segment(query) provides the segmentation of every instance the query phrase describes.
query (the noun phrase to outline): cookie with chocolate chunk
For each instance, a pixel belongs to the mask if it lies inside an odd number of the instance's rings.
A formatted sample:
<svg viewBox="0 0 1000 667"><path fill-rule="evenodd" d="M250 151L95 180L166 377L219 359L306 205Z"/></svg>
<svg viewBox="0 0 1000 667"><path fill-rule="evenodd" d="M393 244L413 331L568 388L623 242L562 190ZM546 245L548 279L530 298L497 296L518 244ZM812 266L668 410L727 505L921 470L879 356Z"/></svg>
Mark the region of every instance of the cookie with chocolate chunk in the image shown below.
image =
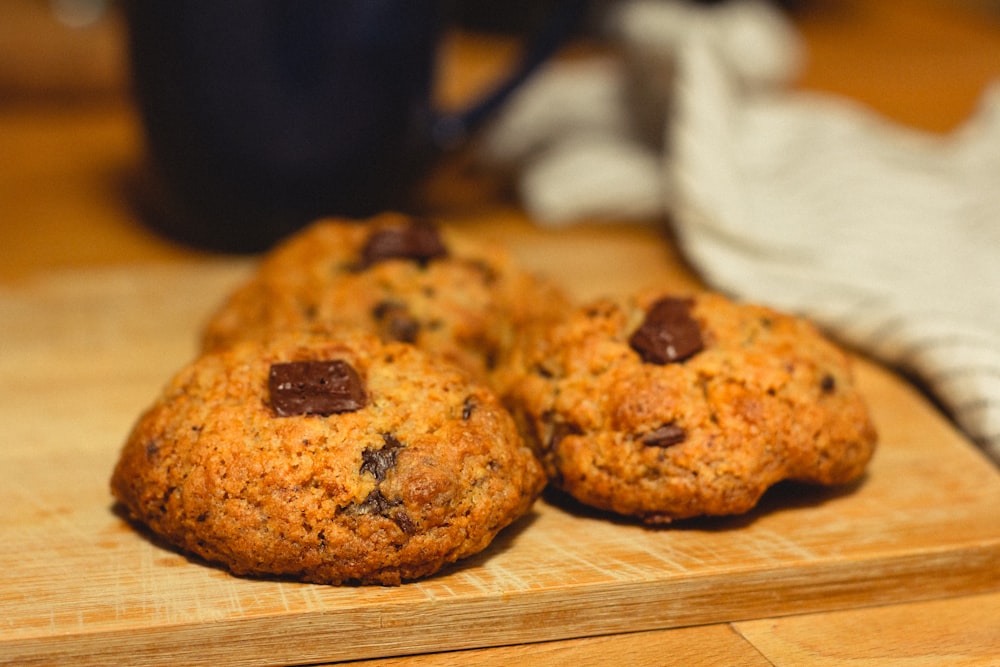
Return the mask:
<svg viewBox="0 0 1000 667"><path fill-rule="evenodd" d="M768 487L785 478L832 486L859 478L873 453L877 436L865 405L853 383L849 358L808 322L764 307L736 303L716 293L679 297L652 292L629 299L602 299L579 308L564 321L525 339L514 353L502 393L556 485L587 505L655 523L696 516L738 514L751 509Z"/></svg>
<svg viewBox="0 0 1000 667"><path fill-rule="evenodd" d="M238 288L209 320L202 337L204 349L219 349L235 341L250 338L263 339L283 331L325 331L346 324L376 332L384 340L407 341L485 378L526 324L549 317L568 303L560 288L520 268L504 250L481 243L453 229L440 229L425 220L388 212L365 221L329 219L316 222L268 254L248 282Z"/></svg>
<svg viewBox="0 0 1000 667"><path fill-rule="evenodd" d="M443 566L484 550L499 531L529 511L545 482L543 471L494 393L461 371L405 343L383 342L372 334L343 331L335 337L279 336L267 342L245 341L201 356L173 377L156 402L139 418L123 449L111 480L112 492L128 515L174 546L243 575L270 575L328 584L354 582L392 585L435 573Z"/></svg>

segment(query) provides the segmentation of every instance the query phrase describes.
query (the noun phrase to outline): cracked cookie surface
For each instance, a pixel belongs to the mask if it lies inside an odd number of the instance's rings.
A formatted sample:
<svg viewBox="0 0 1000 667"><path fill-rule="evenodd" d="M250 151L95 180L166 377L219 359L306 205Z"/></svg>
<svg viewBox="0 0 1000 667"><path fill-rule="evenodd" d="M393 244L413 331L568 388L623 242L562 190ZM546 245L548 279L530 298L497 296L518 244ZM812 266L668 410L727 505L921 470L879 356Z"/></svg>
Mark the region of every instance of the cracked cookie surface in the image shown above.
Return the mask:
<svg viewBox="0 0 1000 667"><path fill-rule="evenodd" d="M153 405L141 415L125 444L111 480L112 492L130 516L176 547L244 575L271 575L327 584L356 582L392 585L436 573L441 567L485 549L499 531L529 511L545 483L543 471L494 393L462 371L404 343L384 342L369 333L341 330L335 338L290 334L266 342L246 341L201 356L176 374Z"/></svg>
<svg viewBox="0 0 1000 667"><path fill-rule="evenodd" d="M828 485L845 483L861 476L874 450L877 436L866 407L854 385L849 357L806 321L759 306L736 303L711 292L682 299L648 291L629 299L601 299L580 307L564 321L525 337L502 372L501 392L545 466L552 483L585 504L657 524L700 515L738 514L750 510L770 486L785 479Z"/></svg>

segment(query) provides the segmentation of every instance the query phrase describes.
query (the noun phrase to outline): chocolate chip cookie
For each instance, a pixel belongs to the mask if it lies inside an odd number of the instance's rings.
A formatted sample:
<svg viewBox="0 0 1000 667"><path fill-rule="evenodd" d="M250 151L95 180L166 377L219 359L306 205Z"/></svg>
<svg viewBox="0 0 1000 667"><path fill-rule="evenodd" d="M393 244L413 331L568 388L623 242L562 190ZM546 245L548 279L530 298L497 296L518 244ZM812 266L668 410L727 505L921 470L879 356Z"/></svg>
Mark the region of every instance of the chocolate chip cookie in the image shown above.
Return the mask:
<svg viewBox="0 0 1000 667"><path fill-rule="evenodd" d="M629 299L602 299L578 308L565 321L525 338L512 355L501 390L528 439L542 459L552 483L585 504L655 524L694 516L738 514L751 509L768 487L785 478L832 486L859 478L873 453L877 436L866 407L854 385L848 356L806 321L759 306L735 303L720 295L707 293L681 297L651 291Z"/></svg>
<svg viewBox="0 0 1000 667"><path fill-rule="evenodd" d="M264 339L281 331L325 331L346 324L374 331L383 339L411 343L485 378L525 325L555 314L568 303L562 291L551 283L521 269L503 249L485 245L454 229L442 230L428 221L388 212L365 221L330 219L318 221L268 254L248 282L237 289L208 322L203 335L204 349L219 349L235 341L250 338Z"/></svg>
<svg viewBox="0 0 1000 667"><path fill-rule="evenodd" d="M243 575L267 575L328 584L353 582L392 585L435 573L444 566L485 549L499 531L529 511L545 483L544 472L494 393L460 370L406 343L381 341L371 333L344 330L335 336L281 335L266 341L243 341L204 354L180 371L133 427L111 478L112 492L128 515L174 546Z"/></svg>

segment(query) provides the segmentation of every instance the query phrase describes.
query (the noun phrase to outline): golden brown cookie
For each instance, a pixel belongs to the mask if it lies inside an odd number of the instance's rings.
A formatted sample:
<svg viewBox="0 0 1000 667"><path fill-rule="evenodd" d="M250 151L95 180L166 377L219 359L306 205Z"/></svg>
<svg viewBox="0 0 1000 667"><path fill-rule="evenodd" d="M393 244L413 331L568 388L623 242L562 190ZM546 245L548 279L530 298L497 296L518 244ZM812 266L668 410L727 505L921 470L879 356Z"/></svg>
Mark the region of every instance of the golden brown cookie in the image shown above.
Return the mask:
<svg viewBox="0 0 1000 667"><path fill-rule="evenodd" d="M568 302L560 289L521 269L503 249L485 245L454 230L440 229L424 220L388 212L365 221L329 219L316 222L268 254L250 280L236 290L208 322L203 335L203 348L216 349L246 338L264 339L281 331L326 331L346 324L373 330L385 340L408 342L448 360L484 378L524 325L557 311Z"/></svg>
<svg viewBox="0 0 1000 667"><path fill-rule="evenodd" d="M553 483L587 505L656 523L694 516L737 514L751 509L768 487L784 479L831 485L859 478L873 453L877 437L867 410L854 385L848 357L806 321L759 306L737 304L715 293L683 298L649 292L630 300L602 299L579 308L563 322L525 339L513 355L502 391L526 435L542 459Z"/></svg>
<svg viewBox="0 0 1000 667"><path fill-rule="evenodd" d="M202 356L180 371L136 424L123 449L111 480L112 492L131 516L173 545L243 575L271 575L327 584L354 582L393 585L437 572L443 566L483 550L499 531L529 510L545 483L543 471L494 393L462 372L405 343L385 342L368 333L341 332L335 337L281 336L267 342L247 341Z"/></svg>

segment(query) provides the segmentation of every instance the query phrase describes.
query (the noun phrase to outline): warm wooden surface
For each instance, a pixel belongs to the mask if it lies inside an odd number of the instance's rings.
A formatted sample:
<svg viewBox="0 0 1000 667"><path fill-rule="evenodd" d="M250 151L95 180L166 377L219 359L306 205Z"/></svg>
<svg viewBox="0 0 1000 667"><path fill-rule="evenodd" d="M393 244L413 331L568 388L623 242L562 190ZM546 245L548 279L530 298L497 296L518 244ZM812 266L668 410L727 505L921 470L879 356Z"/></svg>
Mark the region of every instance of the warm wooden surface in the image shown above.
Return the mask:
<svg viewBox="0 0 1000 667"><path fill-rule="evenodd" d="M103 268L48 275L0 292L0 338L6 347L0 373L0 418L7 443L0 453L0 485L5 493L0 526L0 599L6 622L0 650L15 665L39 656L105 663L128 659L130 664L250 662L261 656L279 665L524 643L848 609L1000 590L1000 474L914 390L883 369L859 361L859 378L881 435L881 445L864 481L847 489L826 490L797 486L777 488L748 516L685 522L664 530L652 530L588 512L552 498L500 537L488 552L437 577L393 589L328 587L242 580L188 560L135 532L111 511L106 482L127 429L163 383L192 356L199 324L248 268L246 263L212 263L195 266ZM665 267L663 241L654 230L589 228L549 233L511 222L479 231L512 249L531 268L547 271L583 298L655 284L673 289L681 279ZM221 628L241 641L217 643Z"/></svg>
<svg viewBox="0 0 1000 667"><path fill-rule="evenodd" d="M101 78L87 99L14 99L0 81L0 276L5 283L3 321L54 322L47 331L6 327L0 343L0 375L3 379L0 521L4 573L0 574L0 637L44 636L46 622L96 650L131 638L134 654L157 643L184 648L184 640L209 635L215 647L259 641L258 662L274 661L304 634L338 628L335 615L314 616L284 639L260 633L272 609L309 605L311 596L235 595L217 607L185 608L204 599L148 578L139 593L109 607L140 572L192 571L192 567L113 526L103 478L130 412L144 402L154 374L189 351L190 339L160 337L162 322L184 323L195 304L167 299L141 302L151 316L122 329L94 316L110 301L133 306L157 278L207 300L201 277L222 288L234 269L219 259L167 243L144 229L129 206L122 187L140 159L138 133L128 100ZM896 509L870 521L905 518L898 534L878 535L874 544L918 538L920 557L891 568L903 578L869 587L880 595L849 609L783 616L781 610L730 623L409 658L389 664L615 664L816 664L991 665L1000 651L1000 592L996 592L995 524L983 519L942 522L942 517L996 499L997 471L986 467L914 391L878 368L865 367L863 377L892 436L877 458L870 480L853 495L831 499L833 509L871 496L880 486L904 488L909 475L937 479L972 470L977 479L912 497L926 515L919 521ZM971 113L984 86L1000 74L1000 20L985 0L812 1L797 18L812 56L801 85L851 96L901 123L935 132L951 131ZM551 248L487 179L486 183L460 162L445 166L432 184L430 201L447 219L484 230L523 232L525 260L544 266ZM651 278L681 282L694 280L669 247L648 238L649 230L585 228L557 243L577 250L604 246L654 262ZM499 49L490 44L459 43L448 66L457 93L490 71ZM961 454L930 460L903 455L892 442L928 442L928 433ZM99 636L111 623L140 624L147 613L169 624L142 644L131 629L122 636ZM580 254L567 270L583 282L604 268L603 251ZM78 595L31 598L39 581L51 576L71 581ZM15 634L10 609L23 613L34 602L51 612ZM914 572L946 563L956 567L928 588ZM735 532L741 534L782 523L785 512L773 512ZM101 588L87 588L79 562L102 567ZM455 638L444 631L420 650L456 648ZM216 587L225 576L195 568L195 580ZM196 615L213 617L201 636L184 624ZM234 636L227 636L236 602L238 619L255 618ZM523 529L500 558L512 557L535 525ZM867 589L845 573L836 594ZM794 517L831 511L824 505L788 509ZM824 596L787 599L805 613ZM795 556L793 548L784 558L839 558L830 550ZM666 610L693 623L699 607ZM956 557L955 542L970 544L978 556ZM662 588L650 598L638 597L649 619ZM114 267L94 279L81 278L80 269ZM631 606L608 608L609 618L627 618ZM109 360L120 371L112 384L101 360ZM110 354L119 342L132 351L126 360ZM383 632L370 637L372 646L395 641ZM47 368L44 378L23 375L25 368ZM873 548L884 564L896 551ZM544 508L540 522L563 516ZM881 605L908 597L931 600ZM39 417L42 398L55 396ZM924 521L938 527L933 536L924 530ZM782 590L789 592L789 578L778 578ZM777 539L771 550L791 548ZM0 661L12 653L0 644Z"/></svg>
<svg viewBox="0 0 1000 667"><path fill-rule="evenodd" d="M1000 76L1000 3L991 0L807 0L796 21L807 43L809 61L800 83L803 87L847 96L861 102L889 118L912 127L933 132L952 131L974 111L985 86Z"/></svg>

